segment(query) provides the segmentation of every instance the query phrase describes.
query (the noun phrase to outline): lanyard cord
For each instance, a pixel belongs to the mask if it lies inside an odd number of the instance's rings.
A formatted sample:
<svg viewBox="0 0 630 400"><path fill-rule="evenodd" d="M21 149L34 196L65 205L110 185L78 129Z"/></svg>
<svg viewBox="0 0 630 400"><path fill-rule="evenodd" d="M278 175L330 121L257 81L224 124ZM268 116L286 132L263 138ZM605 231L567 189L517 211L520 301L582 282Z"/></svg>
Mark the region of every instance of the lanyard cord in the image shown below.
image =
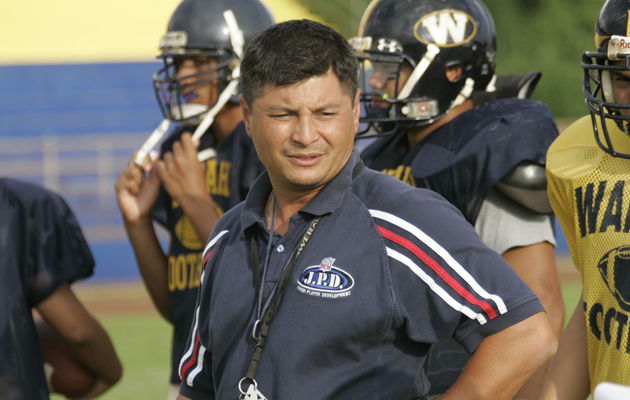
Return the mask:
<svg viewBox="0 0 630 400"><path fill-rule="evenodd" d="M269 327L274 317L280 295L291 275L300 254L311 237L321 217L317 217L311 221L307 230L301 240L298 247L283 269L281 277L270 294L261 313L257 318L252 331L252 335L258 342L254 350L247 373L246 378L253 381L258 365L259 360L265 345L268 333ZM258 250L257 241L253 233L251 242L252 246L252 254L256 254ZM264 278L267 266L263 272L263 278L259 285L259 300L263 298L261 294L264 288ZM257 271L257 257L251 257L254 264L254 270ZM270 253L268 253L266 262L268 262Z"/></svg>
<svg viewBox="0 0 630 400"><path fill-rule="evenodd" d="M265 282L268 269L274 232L275 214L275 193L272 193L273 200L272 201L272 207L271 220L269 232L269 237L266 252L265 261L263 265L262 278L257 279L257 284L259 291L256 313L256 320L260 321L262 316L265 314L269 306L269 300L274 297L274 292L276 288L277 284L274 287L263 308L264 297L263 292ZM258 267L258 256L255 260L256 263L255 274L260 275Z"/></svg>
<svg viewBox="0 0 630 400"><path fill-rule="evenodd" d="M291 275L299 256L311 237L318 223L322 217L319 216L313 219L298 246L283 269L279 280L275 285L262 308L265 279L271 252L271 243L273 235L273 224L274 216L272 213L272 218L262 278L260 278L258 245L255 231L251 237L251 253L254 275L254 281L259 291L256 320L252 330L252 337L258 341L250 361L246 376L239 383L239 389L244 396L245 392L241 388L241 383L246 379L252 381L255 387L257 384L254 378L257 370L262 352L266 343L269 327L274 317L279 298ZM352 175L353 179L365 166L361 159L353 168ZM274 212L275 214L275 193L274 195Z"/></svg>

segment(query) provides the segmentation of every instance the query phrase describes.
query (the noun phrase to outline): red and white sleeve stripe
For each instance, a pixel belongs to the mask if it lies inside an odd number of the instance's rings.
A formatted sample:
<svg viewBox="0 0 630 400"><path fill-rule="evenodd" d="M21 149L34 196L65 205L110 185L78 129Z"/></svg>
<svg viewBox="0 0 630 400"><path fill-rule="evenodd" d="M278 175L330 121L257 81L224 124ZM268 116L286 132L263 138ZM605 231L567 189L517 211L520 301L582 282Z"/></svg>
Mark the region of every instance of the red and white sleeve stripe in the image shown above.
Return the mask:
<svg viewBox="0 0 630 400"><path fill-rule="evenodd" d="M194 323L191 333L192 336L187 349L182 358L179 365L179 373L182 381L191 386L194 379L203 369L203 364L206 348L200 343L199 330L199 310L200 306L198 303L195 310ZM212 253L215 245L219 239L229 232L228 229L220 232L208 243L203 252L203 260L204 268L202 274L201 280L203 283L203 274L205 274L205 264Z"/></svg>
<svg viewBox="0 0 630 400"><path fill-rule="evenodd" d="M409 257L387 246L387 253L389 257L405 265L448 305L472 319L476 319L481 324L485 324L488 319L494 319L497 315L506 313L507 309L503 300L498 296L487 292L468 271L459 264L446 250L420 229L406 221L394 215L379 210L370 210L371 215L377 220L385 221L397 228L398 233L389 230L377 223L377 227L386 243L391 242L398 244L412 253L414 257ZM416 243L421 244L429 248L442 259L449 269L444 267L420 248ZM427 267L440 277L443 282L437 282L428 273ZM445 288L449 288L459 295L458 299L452 296ZM460 282L465 282L472 291L463 286ZM473 309L482 310L479 312Z"/></svg>

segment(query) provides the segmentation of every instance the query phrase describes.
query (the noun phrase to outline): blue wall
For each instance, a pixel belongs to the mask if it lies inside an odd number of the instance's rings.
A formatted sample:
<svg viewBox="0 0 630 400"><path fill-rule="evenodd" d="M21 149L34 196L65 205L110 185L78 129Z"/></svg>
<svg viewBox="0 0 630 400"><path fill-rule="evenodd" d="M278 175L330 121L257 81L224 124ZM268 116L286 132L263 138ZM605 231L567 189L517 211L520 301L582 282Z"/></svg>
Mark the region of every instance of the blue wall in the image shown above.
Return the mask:
<svg viewBox="0 0 630 400"><path fill-rule="evenodd" d="M26 135L39 135L46 131L53 131L61 136L82 133L102 133L115 132L152 131L162 118L152 87L152 75L161 65L157 62L145 63L43 65L25 66L0 66L0 137L22 137Z"/></svg>

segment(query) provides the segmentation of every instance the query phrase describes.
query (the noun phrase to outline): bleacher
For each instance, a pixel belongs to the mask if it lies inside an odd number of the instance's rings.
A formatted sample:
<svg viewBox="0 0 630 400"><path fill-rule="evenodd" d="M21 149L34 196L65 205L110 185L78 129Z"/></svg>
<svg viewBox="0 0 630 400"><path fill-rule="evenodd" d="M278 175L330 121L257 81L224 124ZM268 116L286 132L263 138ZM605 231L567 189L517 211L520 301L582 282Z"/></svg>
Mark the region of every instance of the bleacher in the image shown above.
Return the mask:
<svg viewBox="0 0 630 400"><path fill-rule="evenodd" d="M160 64L153 63L89 64L21 66L0 66L0 176L7 176L37 182L64 196L75 213L95 254L98 266L97 276L117 277L116 269L121 268L122 277L138 274L135 265L120 265L134 263L124 231L114 192L115 181L131 156L162 119L152 88L151 76Z"/></svg>

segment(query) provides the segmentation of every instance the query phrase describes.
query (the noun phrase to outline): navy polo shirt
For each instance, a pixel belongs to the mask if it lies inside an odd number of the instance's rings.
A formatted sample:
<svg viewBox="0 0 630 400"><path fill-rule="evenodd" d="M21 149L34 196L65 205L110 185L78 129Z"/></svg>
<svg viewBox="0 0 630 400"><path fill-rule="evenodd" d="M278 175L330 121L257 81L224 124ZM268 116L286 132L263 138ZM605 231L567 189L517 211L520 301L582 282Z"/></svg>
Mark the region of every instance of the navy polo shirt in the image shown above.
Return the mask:
<svg viewBox="0 0 630 400"><path fill-rule="evenodd" d="M290 278L280 298L255 378L262 394L271 399L341 399L356 398L385 399L424 398L429 391L425 362L432 344L443 342L453 337L472 353L484 338L543 310L537 298L502 258L483 244L459 211L434 192L410 187L394 177L364 168L353 179L351 170L360 160L354 152L345 167L291 220L287 233L281 237L275 235L265 285L267 289L274 284L313 219L321 218L312 236L300 255ZM266 171L256 181L245 202L226 213L216 225L204 253L204 270L191 335L179 367L183 383L179 392L192 399L236 398L239 394L238 383L246 374L256 342L251 336L258 296L251 261L251 237L256 234L262 267L268 239L263 210L271 187Z"/></svg>

